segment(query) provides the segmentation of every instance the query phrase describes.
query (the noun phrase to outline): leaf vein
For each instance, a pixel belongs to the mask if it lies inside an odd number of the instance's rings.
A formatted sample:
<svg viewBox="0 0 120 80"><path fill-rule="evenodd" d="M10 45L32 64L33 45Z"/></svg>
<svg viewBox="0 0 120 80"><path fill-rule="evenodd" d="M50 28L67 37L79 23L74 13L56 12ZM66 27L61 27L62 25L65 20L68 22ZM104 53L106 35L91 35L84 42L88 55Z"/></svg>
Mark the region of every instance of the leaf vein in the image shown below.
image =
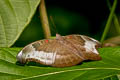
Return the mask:
<svg viewBox="0 0 120 80"><path fill-rule="evenodd" d="M107 69L120 70L119 68L84 68L82 69L78 69L68 70L55 72L45 74L33 76L31 77L21 78L21 80L30 79L38 77L51 75L56 74L67 72L77 71L84 70L89 70L102 69ZM19 80L18 78L17 80Z"/></svg>
<svg viewBox="0 0 120 80"><path fill-rule="evenodd" d="M3 19L1 15L0 16L3 27L4 32L3 30L5 37L5 42L7 45L7 39L5 27L4 23L2 19Z"/></svg>

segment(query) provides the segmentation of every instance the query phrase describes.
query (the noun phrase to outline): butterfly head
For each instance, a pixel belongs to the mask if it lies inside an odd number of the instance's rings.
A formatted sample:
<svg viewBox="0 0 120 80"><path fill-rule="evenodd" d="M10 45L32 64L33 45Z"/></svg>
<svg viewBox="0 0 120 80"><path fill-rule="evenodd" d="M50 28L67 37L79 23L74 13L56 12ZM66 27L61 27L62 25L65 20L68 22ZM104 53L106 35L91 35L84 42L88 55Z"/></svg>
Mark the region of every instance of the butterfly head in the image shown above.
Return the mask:
<svg viewBox="0 0 120 80"><path fill-rule="evenodd" d="M25 61L23 59L23 53L24 52L20 51L17 56L16 59L17 57L17 61L19 61L21 63L25 63Z"/></svg>

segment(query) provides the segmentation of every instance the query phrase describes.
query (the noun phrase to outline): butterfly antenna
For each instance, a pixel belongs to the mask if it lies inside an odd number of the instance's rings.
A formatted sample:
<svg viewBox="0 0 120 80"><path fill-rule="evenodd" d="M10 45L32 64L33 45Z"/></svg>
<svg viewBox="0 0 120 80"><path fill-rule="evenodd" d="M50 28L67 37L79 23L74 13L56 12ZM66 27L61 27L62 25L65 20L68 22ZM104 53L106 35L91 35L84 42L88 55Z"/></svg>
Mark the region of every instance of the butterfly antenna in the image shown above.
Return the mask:
<svg viewBox="0 0 120 80"><path fill-rule="evenodd" d="M52 16L50 16L50 19L53 26L52 28L55 33L58 34L58 32L55 24ZM54 27L54 28L53 29L53 27Z"/></svg>

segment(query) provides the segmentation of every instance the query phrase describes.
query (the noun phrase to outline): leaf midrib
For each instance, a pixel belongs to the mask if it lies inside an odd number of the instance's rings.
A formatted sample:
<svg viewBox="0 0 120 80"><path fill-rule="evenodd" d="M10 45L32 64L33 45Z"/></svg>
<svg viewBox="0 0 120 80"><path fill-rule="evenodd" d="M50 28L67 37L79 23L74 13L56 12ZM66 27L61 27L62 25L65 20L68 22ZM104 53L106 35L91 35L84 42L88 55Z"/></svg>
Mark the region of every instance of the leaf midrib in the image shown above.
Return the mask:
<svg viewBox="0 0 120 80"><path fill-rule="evenodd" d="M100 69L104 70L102 69L106 70L104 69L109 70L120 70L120 68L84 68L80 69L77 69L67 70L54 72L49 73L45 74L38 75L30 77L18 79L15 80L21 80L28 79L35 78L43 76L47 76L55 74L57 74L67 72L78 71L82 70L80 71L85 70L100 70Z"/></svg>

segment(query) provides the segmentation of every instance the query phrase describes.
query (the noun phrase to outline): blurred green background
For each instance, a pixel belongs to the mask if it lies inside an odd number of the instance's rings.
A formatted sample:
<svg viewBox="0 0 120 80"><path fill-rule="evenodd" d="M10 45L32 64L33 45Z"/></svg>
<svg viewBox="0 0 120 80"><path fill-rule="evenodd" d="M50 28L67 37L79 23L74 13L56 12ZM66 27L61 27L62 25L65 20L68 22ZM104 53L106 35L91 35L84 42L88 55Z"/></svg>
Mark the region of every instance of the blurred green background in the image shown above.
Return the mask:
<svg viewBox="0 0 120 80"><path fill-rule="evenodd" d="M106 0L77 0L73 1L67 0L45 0L46 4L46 7L49 20L52 36L55 36L56 32L62 35L74 34L78 34L87 35L94 38L98 40L100 40L103 31L107 20L110 12L108 7L107 4ZM13 46L16 47L22 47L32 42L37 40L44 39L44 36L43 31L41 25L39 14L38 8L30 23L25 29L23 33L22 33L20 37ZM114 27L114 24L111 23L111 27L108 35L107 36L108 39L109 37L119 35L116 31ZM120 12L120 7L119 5L120 1L118 0L118 2L116 10L116 14L119 20ZM57 30L55 30L55 28L51 22L50 17L51 15L53 19ZM111 4L112 2L112 0L111 0Z"/></svg>

